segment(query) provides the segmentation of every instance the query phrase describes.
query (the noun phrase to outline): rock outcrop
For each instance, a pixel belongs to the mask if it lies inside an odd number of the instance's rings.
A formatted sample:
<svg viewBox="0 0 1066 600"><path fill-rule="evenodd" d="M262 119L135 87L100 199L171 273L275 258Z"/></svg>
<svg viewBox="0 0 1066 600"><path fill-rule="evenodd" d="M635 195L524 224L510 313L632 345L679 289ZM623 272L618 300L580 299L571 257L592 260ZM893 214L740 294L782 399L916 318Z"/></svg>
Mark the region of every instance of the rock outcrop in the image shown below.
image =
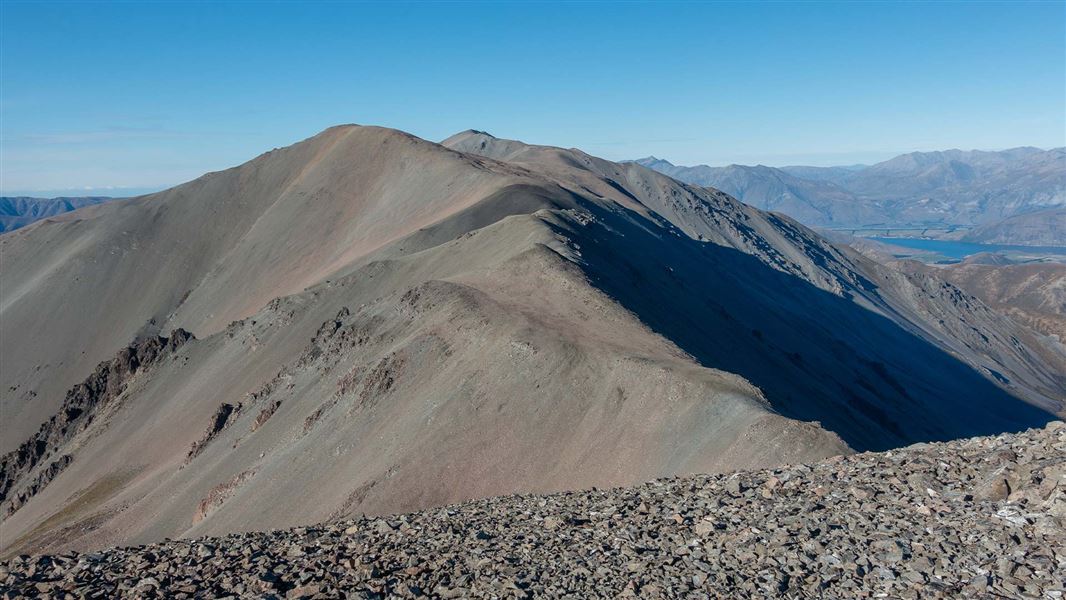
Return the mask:
<svg viewBox="0 0 1066 600"><path fill-rule="evenodd" d="M237 404L236 406L228 403L222 403L218 407L202 437L192 444L186 456L185 461L186 464L196 458L217 435L232 423L240 413L243 405Z"/></svg>
<svg viewBox="0 0 1066 600"><path fill-rule="evenodd" d="M134 375L172 353L194 337L184 329L175 329L169 337L151 336L140 339L118 352L112 360L100 363L91 375L67 392L60 411L43 424L34 436L24 442L15 450L4 455L0 462L0 505L5 516L14 512L62 471L73 460L70 455L61 455L41 469L34 469L57 453L60 448L91 424L99 411L122 394L128 382Z"/></svg>

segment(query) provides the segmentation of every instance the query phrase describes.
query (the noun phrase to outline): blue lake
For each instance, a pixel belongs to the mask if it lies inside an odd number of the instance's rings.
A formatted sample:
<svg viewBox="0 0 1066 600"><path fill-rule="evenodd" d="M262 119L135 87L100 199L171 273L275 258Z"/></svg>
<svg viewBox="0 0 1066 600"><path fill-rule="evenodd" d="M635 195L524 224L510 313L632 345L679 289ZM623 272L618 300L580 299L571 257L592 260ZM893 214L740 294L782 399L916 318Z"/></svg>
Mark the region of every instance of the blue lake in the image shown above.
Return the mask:
<svg viewBox="0 0 1066 600"><path fill-rule="evenodd" d="M1016 252L1030 254L1047 254L1066 255L1066 247L1046 247L967 243L956 241L913 238L871 237L876 241L897 246L937 253L947 257L961 260L971 255L983 252Z"/></svg>

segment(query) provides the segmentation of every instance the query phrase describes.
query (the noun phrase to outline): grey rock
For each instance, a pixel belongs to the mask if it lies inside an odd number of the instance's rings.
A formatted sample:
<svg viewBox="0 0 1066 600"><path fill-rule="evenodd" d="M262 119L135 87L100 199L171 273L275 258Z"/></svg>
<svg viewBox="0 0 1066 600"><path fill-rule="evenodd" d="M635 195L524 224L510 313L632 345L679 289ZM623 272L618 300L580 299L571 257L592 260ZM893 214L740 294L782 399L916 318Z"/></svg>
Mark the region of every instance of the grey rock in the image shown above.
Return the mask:
<svg viewBox="0 0 1066 600"><path fill-rule="evenodd" d="M931 598L990 597L1062 599L1066 581L1066 531L1055 513L1065 502L1066 428L1054 423L1044 430L923 445L877 454L862 454L772 470L664 479L628 489L576 491L553 495L498 497L383 519L361 519L279 531L241 533L215 539L172 541L81 555L14 557L0 564L3 598L51 596L109 597L412 598L648 597ZM997 477L1011 480L1011 498L978 493L978 488Z"/></svg>

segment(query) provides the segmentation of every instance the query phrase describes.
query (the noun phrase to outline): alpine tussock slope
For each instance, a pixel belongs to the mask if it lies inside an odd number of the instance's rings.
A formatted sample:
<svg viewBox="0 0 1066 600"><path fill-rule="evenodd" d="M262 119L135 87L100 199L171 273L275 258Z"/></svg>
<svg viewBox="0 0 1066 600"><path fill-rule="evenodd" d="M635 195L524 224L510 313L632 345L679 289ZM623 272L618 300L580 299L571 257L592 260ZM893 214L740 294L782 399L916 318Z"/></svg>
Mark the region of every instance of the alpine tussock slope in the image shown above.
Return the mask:
<svg viewBox="0 0 1066 600"><path fill-rule="evenodd" d="M888 270L834 246L788 218L755 210L719 192L685 185L637 165L617 165L574 150L532 146L467 131L439 145L381 127L341 126L237 167L155 194L77 211L0 237L5 262L0 310L4 469L4 552L99 546L305 524L357 514L413 510L482 496L629 484L675 474L761 467L913 442L1016 429L1045 422L1063 401L1062 357L1031 334L942 282ZM196 336L110 386L60 439L27 463L18 450L82 386L123 348L177 329Z"/></svg>

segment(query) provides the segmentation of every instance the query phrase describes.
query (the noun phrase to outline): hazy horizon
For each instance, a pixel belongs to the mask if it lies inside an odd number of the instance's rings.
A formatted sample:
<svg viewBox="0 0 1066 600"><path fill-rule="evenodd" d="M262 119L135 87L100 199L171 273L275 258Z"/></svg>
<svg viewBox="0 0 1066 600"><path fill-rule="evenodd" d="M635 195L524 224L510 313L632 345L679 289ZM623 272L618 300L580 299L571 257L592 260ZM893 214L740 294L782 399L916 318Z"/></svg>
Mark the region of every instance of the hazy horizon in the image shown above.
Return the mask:
<svg viewBox="0 0 1066 600"><path fill-rule="evenodd" d="M158 192L182 184L196 177L185 180L156 185L134 186L74 187L75 188L13 190L9 191L0 188L0 197L34 197L45 198L68 197L89 197L94 196L119 198L143 195ZM844 167L867 166L905 154L916 152L931 152L953 150L997 152L1022 147L1034 147L1046 151L1053 148L1042 148L1030 145L1023 145L1009 148L983 149L971 149L949 148L905 151L885 154L883 158L862 163L829 163L823 164L788 162L778 164L732 161L715 164L700 162L690 164L677 162L665 156L648 155L617 159L623 161L632 161L653 156L658 159L667 161L677 166L701 166L722 167L731 165L754 166L767 166L777 168L803 166L830 167ZM265 151L223 168L232 167L252 159Z"/></svg>
<svg viewBox="0 0 1066 600"><path fill-rule="evenodd" d="M1029 144L1044 148L1066 146L1066 42L1066 3L912 3L620 4L575 3L559 4L334 4L214 5L211 11L179 4L5 2L0 7L0 189L3 193L115 195L118 190L158 190L241 163L273 147L286 146L336 124L354 122L394 127L434 141L470 127L531 143L579 148L612 161L654 155L681 165L763 164L772 166L869 164L908 152L959 148L1002 149Z"/></svg>

